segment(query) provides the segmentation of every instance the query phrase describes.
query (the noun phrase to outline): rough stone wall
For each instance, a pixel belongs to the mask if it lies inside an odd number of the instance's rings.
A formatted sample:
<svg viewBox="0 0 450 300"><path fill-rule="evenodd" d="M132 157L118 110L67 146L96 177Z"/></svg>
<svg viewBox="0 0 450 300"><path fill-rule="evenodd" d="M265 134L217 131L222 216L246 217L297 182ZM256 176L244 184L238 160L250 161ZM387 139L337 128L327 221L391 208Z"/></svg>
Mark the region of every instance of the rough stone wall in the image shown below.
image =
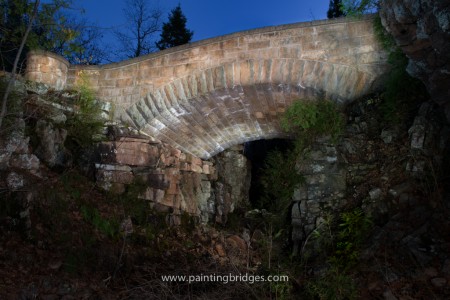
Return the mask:
<svg viewBox="0 0 450 300"><path fill-rule="evenodd" d="M115 117L187 153L206 159L234 145L253 140L264 138L283 137L278 121L287 106L297 99L326 97L341 102L351 101L376 88L387 70L386 55L375 39L372 25L373 16L360 19L342 19L308 22L246 31L185 45L127 61L101 66L70 66L67 72L67 86L73 85L81 73L88 76L100 99L111 102L115 105ZM34 66L34 60L31 54L27 78L33 80L44 80L35 70L44 68ZM37 61L42 60L39 53Z"/></svg>
<svg viewBox="0 0 450 300"><path fill-rule="evenodd" d="M249 198L249 192L251 181L251 165L243 153L244 145L237 145L213 157L218 173L217 172L218 177L214 185L216 208L215 222L225 224L227 220L227 214L232 212L237 208L245 209L250 207Z"/></svg>
<svg viewBox="0 0 450 300"><path fill-rule="evenodd" d="M326 213L335 213L340 210L347 204L346 195L346 169L341 157L338 156L338 152L336 146L331 141L328 136L317 141L312 146L306 160L300 159L297 165L297 169L305 178L305 183L295 190L293 197L293 202L291 214L292 222L292 239L295 241L301 241L306 239L314 229L322 223Z"/></svg>
<svg viewBox="0 0 450 300"><path fill-rule="evenodd" d="M217 171L212 162L202 160L189 154L184 153L168 145L149 137L131 133L127 131L116 129L114 133L114 141L103 142L99 144L98 151L100 159L96 166L96 179L99 185L105 189L118 193L123 192L127 185L133 184L137 180L146 186L145 192L140 197L150 201L156 210L169 211L175 216L179 216L182 211L201 218L204 222L208 221L209 215L215 212L208 210L208 201L211 195L211 182L217 178Z"/></svg>
<svg viewBox="0 0 450 300"><path fill-rule="evenodd" d="M446 112L447 120L450 121L450 5L450 1L406 0L387 0L382 2L380 13L383 24L387 31L392 34L397 44L409 58L409 64L407 70L411 76L418 78L425 84L433 100L441 105Z"/></svg>
<svg viewBox="0 0 450 300"><path fill-rule="evenodd" d="M311 148L307 159L302 161L298 165L299 172L305 175L306 182L296 190L293 196L292 216L292 236L296 252L303 241L323 222L326 214L331 214L336 221L340 212L359 207L377 223L403 209L414 211L418 205L437 205L432 203L419 203L420 198L428 199L427 193L431 193L445 173L444 161L450 150L450 129L445 123L444 117L435 104L427 102L422 104L411 125L402 124L388 127L382 123L379 110L377 110L379 99L373 98L355 103L347 108L347 124L341 138L334 146L329 139L319 139Z"/></svg>
<svg viewBox="0 0 450 300"><path fill-rule="evenodd" d="M98 184L105 189L118 193L123 192L128 185L138 182L146 186L145 191L140 197L149 201L155 209L166 212L171 212L173 224L178 224L180 214L184 212L196 217L203 223L210 221L222 223L226 223L228 213L232 212L237 207L245 205L248 200L248 190L250 181L248 164L244 156L236 151L228 150L220 157L213 160L203 160L147 136L133 134L126 130L116 129L113 135L115 141L101 142L98 149L100 159L96 166L96 179Z"/></svg>

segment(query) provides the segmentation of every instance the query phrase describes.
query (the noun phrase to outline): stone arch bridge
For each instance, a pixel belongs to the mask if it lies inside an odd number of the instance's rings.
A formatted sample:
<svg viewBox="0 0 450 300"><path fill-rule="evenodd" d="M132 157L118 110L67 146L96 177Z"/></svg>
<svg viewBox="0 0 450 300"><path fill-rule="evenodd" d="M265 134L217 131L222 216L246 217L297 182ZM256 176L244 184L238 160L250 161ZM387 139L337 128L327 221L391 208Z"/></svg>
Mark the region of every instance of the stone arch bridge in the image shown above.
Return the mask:
<svg viewBox="0 0 450 300"><path fill-rule="evenodd" d="M375 39L373 27L373 16L367 16L361 19L341 19L307 22L249 30L192 43L126 61L98 66L71 65L63 58L47 52L34 51L29 54L26 72L27 79L48 84L58 90L75 85L82 74L86 75L100 99L114 103L114 117L134 126L149 135L196 156L206 159L233 145L253 140L282 137L283 133L279 125L279 117L294 100L328 98L343 104L370 92L377 88L388 69L387 56Z"/></svg>

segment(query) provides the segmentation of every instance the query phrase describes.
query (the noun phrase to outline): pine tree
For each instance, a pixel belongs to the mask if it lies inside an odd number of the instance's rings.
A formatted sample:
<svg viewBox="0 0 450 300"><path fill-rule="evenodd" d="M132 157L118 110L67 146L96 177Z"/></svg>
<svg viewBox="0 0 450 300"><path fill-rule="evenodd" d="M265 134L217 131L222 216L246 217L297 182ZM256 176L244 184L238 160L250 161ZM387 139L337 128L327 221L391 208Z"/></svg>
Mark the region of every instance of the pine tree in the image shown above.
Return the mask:
<svg viewBox="0 0 450 300"><path fill-rule="evenodd" d="M340 0L330 0L329 9L327 12L327 16L329 19L336 18L343 16L345 16L345 13L343 12L342 5L342 1Z"/></svg>
<svg viewBox="0 0 450 300"><path fill-rule="evenodd" d="M169 20L167 23L163 23L163 25L160 42L159 40L156 45L159 50L163 50L172 47L189 43L193 35L193 31L191 31L186 28L186 24L187 20L182 12L179 4L175 9L173 9L169 15Z"/></svg>

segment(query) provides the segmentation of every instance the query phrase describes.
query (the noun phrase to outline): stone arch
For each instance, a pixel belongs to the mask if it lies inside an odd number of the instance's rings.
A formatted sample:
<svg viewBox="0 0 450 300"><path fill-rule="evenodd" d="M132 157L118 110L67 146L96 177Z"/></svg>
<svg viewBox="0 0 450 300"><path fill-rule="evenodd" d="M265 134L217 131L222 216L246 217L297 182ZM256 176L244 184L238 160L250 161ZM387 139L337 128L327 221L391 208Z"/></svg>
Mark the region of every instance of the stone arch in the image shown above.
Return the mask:
<svg viewBox="0 0 450 300"><path fill-rule="evenodd" d="M284 133L280 130L279 119L288 105L297 99L329 98L342 105L376 89L388 69L387 56L376 41L373 29L373 16L367 16L360 19L335 19L268 27L231 34L169 49L126 61L100 66L68 66L46 52L34 52L29 55L26 74L27 79L47 83L58 89L74 85L81 74L87 74L100 99L111 102L115 105L115 118L120 119L148 134L201 158L208 158L234 144L261 138L281 137Z"/></svg>
<svg viewBox="0 0 450 300"><path fill-rule="evenodd" d="M281 137L285 136L279 125L280 116L294 100L327 98L342 104L365 94L374 88L376 77L351 66L326 62L287 58L283 59L250 59L226 64L197 72L175 80L149 93L123 111L120 118L152 136L170 143L187 152L202 158L208 158L233 145L257 139Z"/></svg>

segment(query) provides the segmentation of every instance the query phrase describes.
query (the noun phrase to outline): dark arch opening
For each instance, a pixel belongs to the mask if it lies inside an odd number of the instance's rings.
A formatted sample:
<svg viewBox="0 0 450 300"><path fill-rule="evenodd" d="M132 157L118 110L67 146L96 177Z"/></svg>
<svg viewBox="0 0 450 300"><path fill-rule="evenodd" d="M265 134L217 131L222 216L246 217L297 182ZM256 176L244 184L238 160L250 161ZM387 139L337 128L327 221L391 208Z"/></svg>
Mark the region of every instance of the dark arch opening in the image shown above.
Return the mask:
<svg viewBox="0 0 450 300"><path fill-rule="evenodd" d="M277 139L263 139L244 143L244 154L251 163L251 183L249 193L249 197L250 203L253 208L261 208L262 198L264 195L264 190L261 182L261 178L263 174L263 170L265 166L265 161L272 151L278 150L283 152L288 150L292 145L292 140L276 138Z"/></svg>

